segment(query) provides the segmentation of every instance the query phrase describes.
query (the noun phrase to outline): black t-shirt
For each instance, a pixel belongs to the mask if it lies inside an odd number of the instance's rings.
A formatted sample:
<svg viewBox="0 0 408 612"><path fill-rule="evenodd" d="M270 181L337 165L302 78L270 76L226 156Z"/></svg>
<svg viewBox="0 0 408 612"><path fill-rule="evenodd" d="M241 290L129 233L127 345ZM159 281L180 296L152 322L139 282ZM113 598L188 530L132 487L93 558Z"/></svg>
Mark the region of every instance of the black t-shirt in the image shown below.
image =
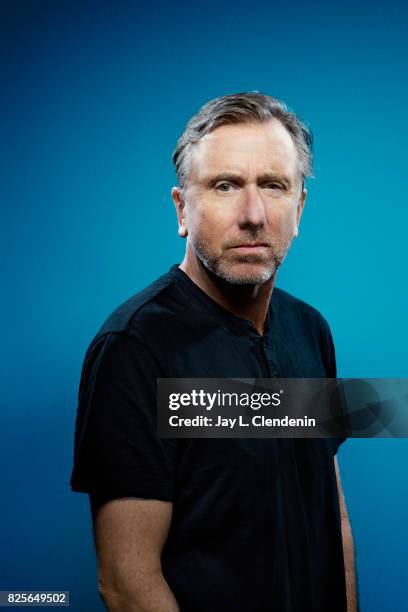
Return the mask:
<svg viewBox="0 0 408 612"><path fill-rule="evenodd" d="M340 441L325 439L160 439L156 432L156 378L201 378L336 377L334 346L328 325L318 311L276 287L273 291L263 337L250 322L228 312L193 283L176 265L170 271L117 309L106 322L87 350L81 378L75 438L75 454L71 485L74 491L88 492L104 500L129 496L173 501L173 518L162 557L163 573L183 612L346 612L346 597L339 506L333 456Z"/></svg>

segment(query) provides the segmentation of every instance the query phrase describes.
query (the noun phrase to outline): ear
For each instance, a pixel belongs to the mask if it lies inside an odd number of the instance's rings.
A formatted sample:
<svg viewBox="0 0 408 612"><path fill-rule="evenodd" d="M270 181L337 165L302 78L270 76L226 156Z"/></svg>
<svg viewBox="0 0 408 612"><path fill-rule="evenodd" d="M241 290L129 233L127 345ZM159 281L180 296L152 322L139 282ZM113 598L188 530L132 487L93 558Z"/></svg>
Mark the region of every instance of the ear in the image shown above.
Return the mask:
<svg viewBox="0 0 408 612"><path fill-rule="evenodd" d="M296 214L296 222L294 234L294 237L297 237L299 232L299 227L300 221L303 211L306 198L307 194L307 190L304 188L301 193L297 207Z"/></svg>
<svg viewBox="0 0 408 612"><path fill-rule="evenodd" d="M185 204L180 187L173 187L171 193L174 204L175 205L178 222L178 233L180 237L186 237L188 233L185 217Z"/></svg>

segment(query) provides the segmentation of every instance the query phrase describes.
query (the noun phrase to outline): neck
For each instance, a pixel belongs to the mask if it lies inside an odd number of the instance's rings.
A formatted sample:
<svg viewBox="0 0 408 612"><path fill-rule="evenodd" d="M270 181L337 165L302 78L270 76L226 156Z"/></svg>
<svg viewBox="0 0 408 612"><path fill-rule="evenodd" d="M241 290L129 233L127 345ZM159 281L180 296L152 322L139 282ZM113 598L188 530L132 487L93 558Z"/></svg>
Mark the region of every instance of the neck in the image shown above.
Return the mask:
<svg viewBox="0 0 408 612"><path fill-rule="evenodd" d="M242 318L249 320L253 323L260 335L264 334L264 323L266 318L270 300L275 282L276 274L268 281L261 285L234 285L221 279L211 272L196 258L189 258L186 256L179 267L187 274L194 283L215 301L233 314Z"/></svg>

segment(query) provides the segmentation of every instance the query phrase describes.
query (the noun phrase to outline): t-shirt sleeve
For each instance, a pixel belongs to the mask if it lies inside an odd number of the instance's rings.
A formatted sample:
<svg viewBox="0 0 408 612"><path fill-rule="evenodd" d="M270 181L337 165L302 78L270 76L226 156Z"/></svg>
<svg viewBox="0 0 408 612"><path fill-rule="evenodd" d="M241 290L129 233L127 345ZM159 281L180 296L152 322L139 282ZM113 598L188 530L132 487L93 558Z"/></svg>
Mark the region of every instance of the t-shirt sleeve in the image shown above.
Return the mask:
<svg viewBox="0 0 408 612"><path fill-rule="evenodd" d="M81 376L75 432L74 464L71 479L71 488L75 491L85 492L106 498L137 497L171 501L173 497L176 447L176 440L158 438L156 423L156 380L163 375L158 364L145 346L125 332L107 334L91 345L85 358Z"/></svg>
<svg viewBox="0 0 408 612"><path fill-rule="evenodd" d="M325 364L326 374L327 378L337 378L337 368L335 350L333 339L329 326L325 321L324 332L324 347L323 349L325 353Z"/></svg>
<svg viewBox="0 0 408 612"><path fill-rule="evenodd" d="M326 356L325 363L326 374L328 378L337 378L337 368L335 350L333 339L330 328L326 321L324 321L324 351ZM337 438L333 438L331 439L333 451L333 455L337 454L340 445L346 441L346 437L339 437Z"/></svg>
<svg viewBox="0 0 408 612"><path fill-rule="evenodd" d="M333 447L333 455L337 454L339 448L341 444L345 442L347 438L343 437L339 438L333 438L331 439Z"/></svg>

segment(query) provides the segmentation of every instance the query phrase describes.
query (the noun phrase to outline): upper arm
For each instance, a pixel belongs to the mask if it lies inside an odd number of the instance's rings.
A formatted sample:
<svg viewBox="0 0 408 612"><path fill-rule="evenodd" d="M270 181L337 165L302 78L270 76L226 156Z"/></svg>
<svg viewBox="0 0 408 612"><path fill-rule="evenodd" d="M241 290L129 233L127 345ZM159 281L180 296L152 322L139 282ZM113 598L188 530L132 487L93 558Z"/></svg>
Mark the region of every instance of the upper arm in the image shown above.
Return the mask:
<svg viewBox="0 0 408 612"><path fill-rule="evenodd" d="M177 465L177 441L158 437L156 422L156 380L161 374L160 366L148 349L132 336L122 333L106 335L89 351L83 368L76 425L74 467L71 482L72 489L90 494L95 540L99 569L100 593L111 603L110 610L135 609L125 608L124 597L132 601L141 597L147 601L147 610L156 609L151 601L157 597L167 601L172 597L161 573L160 558L171 523L175 476Z"/></svg>
<svg viewBox="0 0 408 612"><path fill-rule="evenodd" d="M94 534L99 567L99 579L101 592L130 592L142 587L149 576L161 572L160 556L170 528L172 513L172 503L158 500L125 498L112 500L97 507L92 503L92 512L94 527Z"/></svg>
<svg viewBox="0 0 408 612"><path fill-rule="evenodd" d="M336 480L338 492L340 508L341 510L344 503L344 497L342 489L341 481L338 463L337 455L334 455L334 463L336 476Z"/></svg>
<svg viewBox="0 0 408 612"><path fill-rule="evenodd" d="M345 525L349 529L349 519L342 487L340 473L339 469L337 456L335 454L334 459L334 464L335 468L337 485L339 501L340 513L342 525L343 530Z"/></svg>

